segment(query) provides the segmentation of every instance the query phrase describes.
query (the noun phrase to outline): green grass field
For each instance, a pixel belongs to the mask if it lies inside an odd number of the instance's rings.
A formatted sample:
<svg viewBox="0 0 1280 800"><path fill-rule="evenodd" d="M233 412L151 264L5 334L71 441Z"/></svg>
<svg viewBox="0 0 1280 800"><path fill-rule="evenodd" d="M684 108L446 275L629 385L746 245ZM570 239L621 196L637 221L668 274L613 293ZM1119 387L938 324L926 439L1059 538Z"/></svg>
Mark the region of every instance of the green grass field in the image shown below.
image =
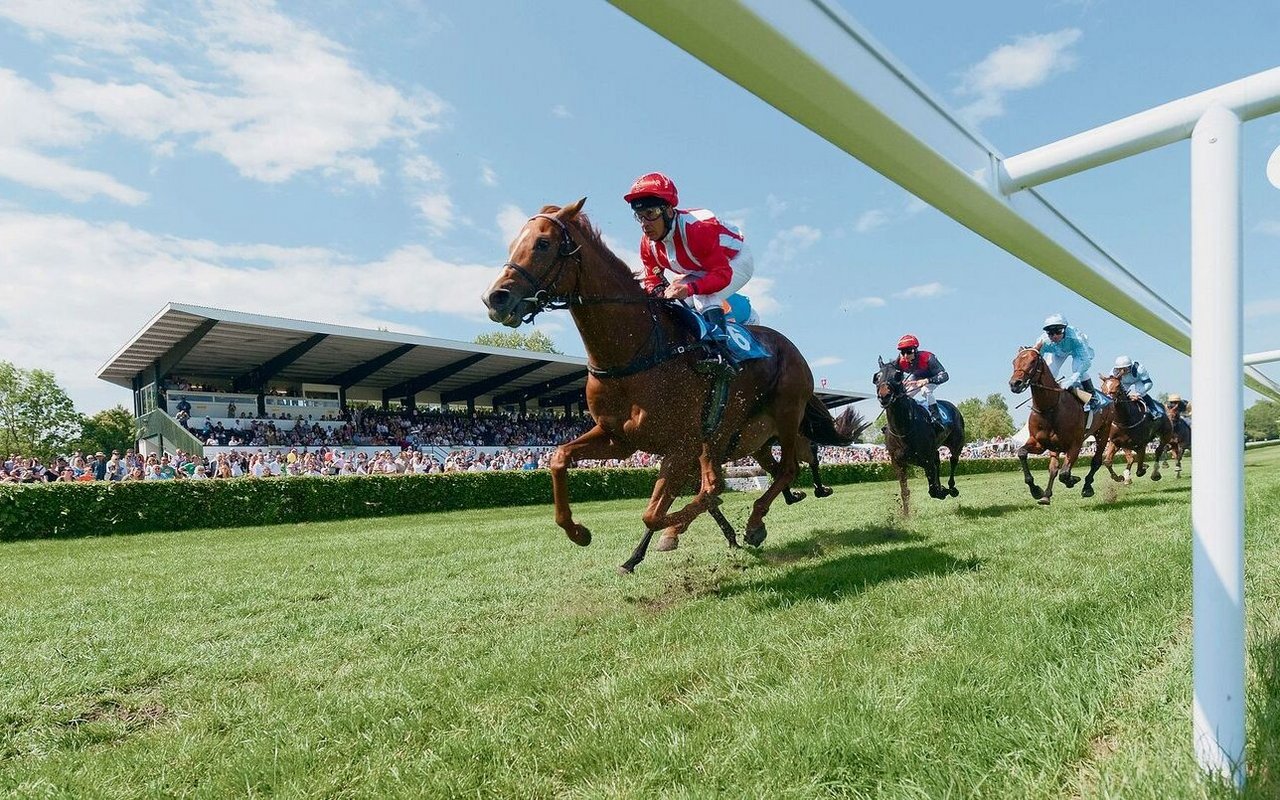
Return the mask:
<svg viewBox="0 0 1280 800"><path fill-rule="evenodd" d="M654 554L628 579L613 572L640 536L641 501L582 504L575 513L596 535L590 548L578 549L552 523L550 506L319 524L3 544L0 556L0 795L28 797L250 796L323 797L1070 797L1171 798L1227 795L1199 781L1191 753L1190 481L1162 481L1099 485L1098 497L1083 502L1078 490L1059 490L1050 509L1034 505L1016 473L963 477L959 499L931 501L916 481L917 515L905 524L894 517L894 483L841 486L833 498L775 507L763 550L729 552L712 521L700 519L674 553ZM1247 453L1250 797L1280 796L1280 447ZM730 495L726 514L741 528L752 497Z"/></svg>

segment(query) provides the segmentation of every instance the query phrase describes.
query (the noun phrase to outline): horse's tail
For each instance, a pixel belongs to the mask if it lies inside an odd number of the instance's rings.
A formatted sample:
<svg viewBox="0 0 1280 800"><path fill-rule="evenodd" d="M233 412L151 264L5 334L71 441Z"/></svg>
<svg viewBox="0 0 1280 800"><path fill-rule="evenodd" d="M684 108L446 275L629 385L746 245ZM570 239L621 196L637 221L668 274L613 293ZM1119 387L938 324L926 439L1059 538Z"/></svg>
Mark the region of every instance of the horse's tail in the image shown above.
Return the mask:
<svg viewBox="0 0 1280 800"><path fill-rule="evenodd" d="M850 404L838 418L833 419L829 411L814 394L808 401L799 431L814 444L830 446L844 446L853 443L862 432L871 425Z"/></svg>

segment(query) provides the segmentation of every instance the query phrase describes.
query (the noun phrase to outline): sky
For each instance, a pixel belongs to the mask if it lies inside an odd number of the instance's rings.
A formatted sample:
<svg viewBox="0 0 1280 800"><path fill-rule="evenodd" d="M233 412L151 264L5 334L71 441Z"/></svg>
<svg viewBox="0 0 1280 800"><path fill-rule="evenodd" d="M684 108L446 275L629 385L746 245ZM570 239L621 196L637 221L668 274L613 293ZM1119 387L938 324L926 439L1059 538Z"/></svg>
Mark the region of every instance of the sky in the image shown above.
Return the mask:
<svg viewBox="0 0 1280 800"><path fill-rule="evenodd" d="M143 0L0 0L0 360L52 371L83 413L131 402L128 392L96 378L97 370L169 301L467 341L502 328L488 320L479 297L496 276L520 225L543 205L588 197L585 210L617 254L637 265L639 230L621 196L638 174L663 170L678 184L683 206L707 208L742 228L756 259L755 278L744 288L767 324L790 336L829 387L868 392L877 356L891 354L900 334L914 332L951 372L937 396L955 401L999 392L1016 407L1007 385L1014 351L1035 339L1045 316L1059 311L1091 338L1098 373L1123 352L1149 367L1159 392L1190 393L1190 360L1053 282L912 196L601 0L430 2L383 0L147 2ZM923 83L1006 156L1277 66L1280 3L1264 0L1211 4L1137 0L1067 0L915 4L841 0L844 8ZM1155 291L1190 314L1189 143L1183 142L1040 187L1043 196ZM1245 353L1280 348L1280 192L1265 179L1266 158L1280 145L1280 114L1243 127ZM567 311L540 316L536 325L570 355L584 352Z"/></svg>

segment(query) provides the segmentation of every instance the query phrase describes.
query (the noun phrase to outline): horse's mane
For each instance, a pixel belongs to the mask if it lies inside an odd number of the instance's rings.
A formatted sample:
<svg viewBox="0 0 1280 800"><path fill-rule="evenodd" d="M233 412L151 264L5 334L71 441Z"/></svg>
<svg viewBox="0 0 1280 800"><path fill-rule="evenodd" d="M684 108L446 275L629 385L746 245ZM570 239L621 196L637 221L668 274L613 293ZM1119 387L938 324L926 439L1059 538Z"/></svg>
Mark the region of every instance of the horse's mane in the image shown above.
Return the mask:
<svg viewBox="0 0 1280 800"><path fill-rule="evenodd" d="M567 223L573 230L578 244L595 252L607 267L630 275L639 290L640 284L630 267L607 246L600 231L591 221L588 215L581 211ZM562 210L560 206L548 204L543 206L539 213L544 214L554 214Z"/></svg>

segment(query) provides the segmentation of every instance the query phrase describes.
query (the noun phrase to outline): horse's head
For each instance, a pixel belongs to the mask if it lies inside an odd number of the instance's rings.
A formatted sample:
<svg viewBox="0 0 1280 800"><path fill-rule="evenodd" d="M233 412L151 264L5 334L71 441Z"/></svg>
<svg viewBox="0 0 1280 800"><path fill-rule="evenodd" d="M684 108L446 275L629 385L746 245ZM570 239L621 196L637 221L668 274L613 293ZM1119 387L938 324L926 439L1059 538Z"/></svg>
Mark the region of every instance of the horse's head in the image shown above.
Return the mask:
<svg viewBox="0 0 1280 800"><path fill-rule="evenodd" d="M1009 382L1010 390L1016 394L1023 392L1039 378L1041 372L1045 367L1045 363L1038 348L1025 346L1020 348L1012 363L1013 369Z"/></svg>
<svg viewBox="0 0 1280 800"><path fill-rule="evenodd" d="M1120 394L1121 384L1120 377L1113 374L1105 374L1099 373L1099 388L1102 393L1109 396L1115 401L1121 400Z"/></svg>
<svg viewBox="0 0 1280 800"><path fill-rule="evenodd" d="M527 221L509 247L509 258L499 276L482 297L491 320L515 328L530 320L555 300L568 298L576 284L580 262L577 257L580 247L571 234L570 225L585 203L585 197L563 208L548 207Z"/></svg>
<svg viewBox="0 0 1280 800"><path fill-rule="evenodd" d="M873 383L876 388L877 399L882 407L887 408L896 399L905 394L904 383L904 374L894 359L886 363L882 358L878 358L879 368L873 376Z"/></svg>

